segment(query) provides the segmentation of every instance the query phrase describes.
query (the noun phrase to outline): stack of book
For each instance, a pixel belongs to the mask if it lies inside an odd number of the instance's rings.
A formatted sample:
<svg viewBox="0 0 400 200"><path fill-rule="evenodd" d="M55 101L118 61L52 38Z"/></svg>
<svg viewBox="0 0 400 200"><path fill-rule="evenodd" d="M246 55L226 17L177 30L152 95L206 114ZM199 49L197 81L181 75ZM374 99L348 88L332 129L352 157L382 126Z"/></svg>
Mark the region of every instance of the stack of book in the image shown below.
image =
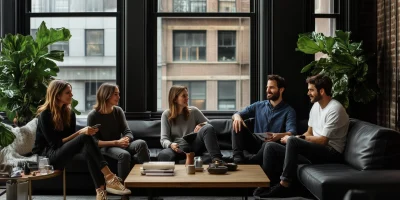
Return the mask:
<svg viewBox="0 0 400 200"><path fill-rule="evenodd" d="M145 162L147 163L143 163L142 167L140 169L142 175L157 176L172 176L174 175L175 163L173 162Z"/></svg>

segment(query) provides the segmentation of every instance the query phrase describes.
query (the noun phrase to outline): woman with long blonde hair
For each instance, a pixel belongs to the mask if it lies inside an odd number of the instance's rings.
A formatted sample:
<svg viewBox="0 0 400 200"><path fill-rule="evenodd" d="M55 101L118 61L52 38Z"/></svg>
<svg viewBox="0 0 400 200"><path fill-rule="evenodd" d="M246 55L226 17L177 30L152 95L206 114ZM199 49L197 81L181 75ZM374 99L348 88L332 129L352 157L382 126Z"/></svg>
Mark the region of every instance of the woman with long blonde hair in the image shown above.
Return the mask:
<svg viewBox="0 0 400 200"><path fill-rule="evenodd" d="M118 174L123 180L127 177L131 169L131 160L135 154L136 155L139 163L148 162L150 159L149 151L146 142L140 139L134 140L134 137L127 123L124 112L121 107L117 106L120 98L120 93L117 85L108 83L103 83L98 89L96 96L97 100L93 110L89 113L87 120L88 125L92 126L97 124L101 124L98 132L95 136L98 145L101 149L102 154L112 158L118 160Z"/></svg>
<svg viewBox="0 0 400 200"><path fill-rule="evenodd" d="M193 106L188 106L188 101L189 99L187 86L173 85L170 90L168 100L169 108L163 112L161 119L161 144L165 149L158 154L158 160L163 161L178 161L186 158L185 152L193 152L197 155L201 155L206 150L208 151L213 162L217 160L221 162L222 158L215 131L212 125L208 124L208 120L199 109Z"/></svg>
<svg viewBox="0 0 400 200"><path fill-rule="evenodd" d="M77 154L81 153L85 154L90 172L95 184L97 193L96 200L107 200L107 191L114 194L124 195L132 193L120 183L120 179L108 169L108 164L104 159L97 146L92 136L96 134L99 129L87 126L75 132L76 124L76 115L71 111L72 93L72 86L64 80L52 80L47 89L45 103L37 110L38 124L35 143L32 152L35 154L48 157L51 165L56 169L63 169L68 162Z"/></svg>

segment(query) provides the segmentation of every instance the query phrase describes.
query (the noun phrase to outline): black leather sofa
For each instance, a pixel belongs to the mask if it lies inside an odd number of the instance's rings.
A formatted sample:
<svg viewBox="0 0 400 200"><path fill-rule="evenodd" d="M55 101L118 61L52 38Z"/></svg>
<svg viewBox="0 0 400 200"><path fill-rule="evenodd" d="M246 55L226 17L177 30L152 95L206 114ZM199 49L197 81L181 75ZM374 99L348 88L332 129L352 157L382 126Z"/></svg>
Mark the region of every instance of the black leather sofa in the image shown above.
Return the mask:
<svg viewBox="0 0 400 200"><path fill-rule="evenodd" d="M370 193L375 191L374 195L391 195L400 196L400 191L391 188L400 188L400 133L395 131L362 121L351 118L347 145L344 153L345 163L337 164L311 165L299 165L298 170L298 176L299 182L305 186L317 199L342 199L348 190L365 190ZM91 179L83 156L78 154L66 168L67 172L67 194L94 194L94 186ZM160 121L127 121L135 137L146 141L150 149L152 160L156 160L158 153L162 148L160 144ZM223 159L229 162L232 161L231 140L231 131L232 123L230 119L215 119L210 122L216 130L219 144L223 155ZM56 178L33 182L33 190L34 194L43 193L51 193L62 194L62 181L60 176ZM298 124L298 133L304 133L307 127L307 121L303 121ZM108 161L112 170L116 173L116 161L106 158ZM78 119L78 128L85 126L86 120L82 119ZM202 159L206 162L211 159L205 152Z"/></svg>
<svg viewBox="0 0 400 200"><path fill-rule="evenodd" d="M299 181L318 199L331 200L343 199L348 190L359 190L368 192L370 194L367 199L400 199L400 166L400 133L393 130L355 119L351 119L347 138L347 142L344 154L344 163L340 164L299 165L297 171Z"/></svg>

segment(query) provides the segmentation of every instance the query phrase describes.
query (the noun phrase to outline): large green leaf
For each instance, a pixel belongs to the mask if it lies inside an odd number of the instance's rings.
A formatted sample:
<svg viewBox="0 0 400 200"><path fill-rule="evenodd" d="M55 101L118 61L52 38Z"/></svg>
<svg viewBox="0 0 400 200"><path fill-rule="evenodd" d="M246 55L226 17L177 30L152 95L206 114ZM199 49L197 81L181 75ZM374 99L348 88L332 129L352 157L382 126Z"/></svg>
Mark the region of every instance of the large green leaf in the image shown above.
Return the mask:
<svg viewBox="0 0 400 200"><path fill-rule="evenodd" d="M72 103L71 108L74 113L78 115L82 114L81 113L80 111L79 113L78 109L77 111L75 107L78 105L78 101L74 99L72 99Z"/></svg>
<svg viewBox="0 0 400 200"><path fill-rule="evenodd" d="M307 37L303 37L305 36L301 37L300 37L297 42L297 47L299 47L295 50L300 51L301 51L307 54L314 54L323 50L315 43L315 41Z"/></svg>
<svg viewBox="0 0 400 200"><path fill-rule="evenodd" d="M67 41L70 39L71 35L69 30L67 29L62 28L60 29L55 29L51 28L50 30L46 27L45 22L42 22L38 29L36 37L36 41L38 44L39 49L41 49L44 47L46 47L56 42L63 41Z"/></svg>
<svg viewBox="0 0 400 200"><path fill-rule="evenodd" d="M332 53L335 42L335 39L331 37L325 37L325 48L328 54L331 55Z"/></svg>
<svg viewBox="0 0 400 200"><path fill-rule="evenodd" d="M13 142L15 138L15 136L11 131L11 129L7 127L2 123L0 123L0 147L4 147L3 148L7 146Z"/></svg>
<svg viewBox="0 0 400 200"><path fill-rule="evenodd" d="M303 68L301 71L301 73L303 73L307 72L313 68L317 62L318 61L312 61L312 62L304 67Z"/></svg>

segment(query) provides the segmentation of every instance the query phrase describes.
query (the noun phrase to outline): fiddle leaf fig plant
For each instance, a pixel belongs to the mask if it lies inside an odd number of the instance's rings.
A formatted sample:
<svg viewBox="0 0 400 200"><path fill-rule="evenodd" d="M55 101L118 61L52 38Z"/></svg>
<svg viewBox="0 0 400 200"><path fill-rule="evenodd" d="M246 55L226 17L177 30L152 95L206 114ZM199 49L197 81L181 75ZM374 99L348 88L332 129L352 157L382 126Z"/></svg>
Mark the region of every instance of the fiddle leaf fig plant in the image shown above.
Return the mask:
<svg viewBox="0 0 400 200"><path fill-rule="evenodd" d="M0 58L0 110L5 112L9 120L19 124L24 124L34 118L39 105L43 104L49 82L55 79L60 69L54 61L64 61L64 51L56 50L49 51L49 45L61 41L68 41L71 37L70 31L66 28L52 29L54 28L47 29L45 22L42 22L36 34L36 40L30 35L25 36L20 34L13 35L8 33L4 38L0 38L1 49ZM2 139L10 137L3 135L7 132L0 124L0 146L2 143ZM73 107L78 103L75 101ZM74 112L77 109L73 108Z"/></svg>
<svg viewBox="0 0 400 200"><path fill-rule="evenodd" d="M367 57L364 53L362 47L362 42L351 42L350 37L351 32L344 32L340 30L335 31L336 37L325 36L321 33L314 32L310 33L300 34L297 42L297 46L296 50L308 54L322 53L324 55L318 60L313 61L302 68L301 73L309 72L313 75L322 74L329 76L332 80L333 84L332 93L332 97L342 103L345 108L349 108L349 95L353 98L355 102L368 103L376 97L377 93L376 86L370 86L367 81L368 68L367 61Z"/></svg>

